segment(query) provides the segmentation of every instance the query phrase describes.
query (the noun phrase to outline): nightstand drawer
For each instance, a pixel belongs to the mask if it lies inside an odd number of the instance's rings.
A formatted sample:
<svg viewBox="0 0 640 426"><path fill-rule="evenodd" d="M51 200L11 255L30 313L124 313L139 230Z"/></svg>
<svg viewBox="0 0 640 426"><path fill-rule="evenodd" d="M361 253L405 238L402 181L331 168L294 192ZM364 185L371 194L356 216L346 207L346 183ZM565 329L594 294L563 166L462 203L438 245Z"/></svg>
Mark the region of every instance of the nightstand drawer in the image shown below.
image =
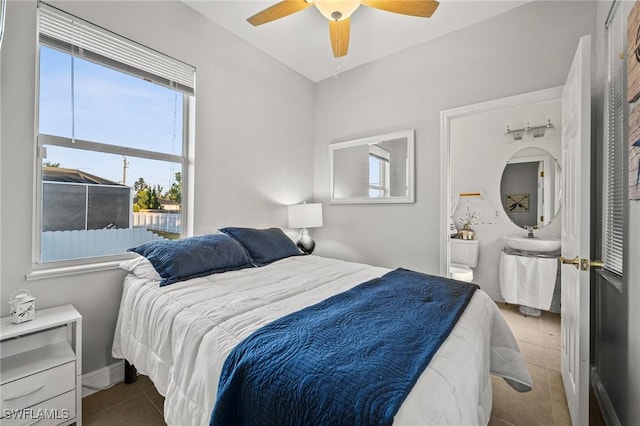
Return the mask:
<svg viewBox="0 0 640 426"><path fill-rule="evenodd" d="M0 415L3 417L7 416L5 410L12 409L20 409L28 407L64 393L75 389L76 381L76 369L75 362L71 362L1 385ZM75 408L75 401L73 405Z"/></svg>
<svg viewBox="0 0 640 426"><path fill-rule="evenodd" d="M75 391L71 391L30 407L14 411L8 410L6 413L3 409L3 415L7 415L1 420L2 426L25 426L29 425L38 426L53 426L63 424L68 424L70 419L74 419L77 415L76 406L76 395Z"/></svg>

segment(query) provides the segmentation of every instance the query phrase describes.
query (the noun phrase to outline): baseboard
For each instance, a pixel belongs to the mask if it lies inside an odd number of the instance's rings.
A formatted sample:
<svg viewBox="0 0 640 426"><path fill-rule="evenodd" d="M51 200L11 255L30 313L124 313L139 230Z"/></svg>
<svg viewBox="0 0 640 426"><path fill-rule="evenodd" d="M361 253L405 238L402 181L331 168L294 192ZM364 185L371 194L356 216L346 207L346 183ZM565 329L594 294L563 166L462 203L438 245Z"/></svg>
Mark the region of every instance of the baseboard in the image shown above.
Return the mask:
<svg viewBox="0 0 640 426"><path fill-rule="evenodd" d="M110 365L88 373L82 376L82 396L83 398L101 390L109 388L116 384L124 381L124 361L120 361Z"/></svg>
<svg viewBox="0 0 640 426"><path fill-rule="evenodd" d="M603 415L606 425L611 426L622 426L616 414L610 399L595 367L592 367L591 374L591 383L595 396Z"/></svg>

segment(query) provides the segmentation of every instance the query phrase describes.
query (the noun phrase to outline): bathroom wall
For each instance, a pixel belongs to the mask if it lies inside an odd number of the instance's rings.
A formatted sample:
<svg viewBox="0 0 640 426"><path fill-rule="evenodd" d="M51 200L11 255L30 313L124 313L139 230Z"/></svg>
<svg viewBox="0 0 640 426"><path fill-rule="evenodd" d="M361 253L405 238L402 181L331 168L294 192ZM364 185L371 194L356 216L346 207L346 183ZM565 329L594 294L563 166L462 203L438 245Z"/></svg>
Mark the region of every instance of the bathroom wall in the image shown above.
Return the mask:
<svg viewBox="0 0 640 426"><path fill-rule="evenodd" d="M503 302L499 282L499 271L500 253L504 246L501 237L510 234L526 234L525 230L515 225L507 216L502 205L500 191L502 172L509 159L520 150L533 147L544 149L553 155L556 159L560 159L560 130L556 128L546 134L544 138L516 140L504 134L507 124L512 129L524 128L529 122L531 126L546 124L548 119L559 128L561 117L561 99L553 99L510 108L496 109L453 119L451 123L450 170L452 194L470 192L481 192L481 197L461 197L454 218L457 227L461 227L460 218L468 211L478 213L477 224L472 225L480 244L479 260L474 272L474 281L495 300ZM535 235L560 237L560 218L558 214L546 227L535 231Z"/></svg>

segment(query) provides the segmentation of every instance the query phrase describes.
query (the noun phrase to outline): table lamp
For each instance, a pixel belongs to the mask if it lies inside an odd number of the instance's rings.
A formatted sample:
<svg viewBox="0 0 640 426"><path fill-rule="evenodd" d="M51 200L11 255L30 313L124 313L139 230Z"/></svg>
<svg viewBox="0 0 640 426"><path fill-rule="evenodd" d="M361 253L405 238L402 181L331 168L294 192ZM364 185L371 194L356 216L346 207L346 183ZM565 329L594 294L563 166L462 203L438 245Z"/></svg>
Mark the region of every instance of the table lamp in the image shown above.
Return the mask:
<svg viewBox="0 0 640 426"><path fill-rule="evenodd" d="M300 229L300 231L296 244L300 250L307 254L311 254L315 247L315 243L309 234L308 228L320 227L323 226L322 207L321 203L305 203L301 204L293 205L288 206L288 220L289 228L296 229Z"/></svg>

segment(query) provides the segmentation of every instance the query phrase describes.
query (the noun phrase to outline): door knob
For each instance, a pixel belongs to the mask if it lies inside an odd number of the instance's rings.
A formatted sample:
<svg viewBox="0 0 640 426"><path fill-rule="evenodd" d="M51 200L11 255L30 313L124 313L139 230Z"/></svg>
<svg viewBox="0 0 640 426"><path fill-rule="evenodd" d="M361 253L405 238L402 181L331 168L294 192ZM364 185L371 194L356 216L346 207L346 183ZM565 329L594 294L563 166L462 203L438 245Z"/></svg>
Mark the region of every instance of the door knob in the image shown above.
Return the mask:
<svg viewBox="0 0 640 426"><path fill-rule="evenodd" d="M576 257L572 259L568 259L562 256L560 256L560 261L562 262L560 263L574 265L578 270L580 263L580 259L577 255Z"/></svg>
<svg viewBox="0 0 640 426"><path fill-rule="evenodd" d="M600 268L604 267L604 261L600 260L581 259L580 265L580 269L584 271L588 271L591 267L595 267Z"/></svg>
<svg viewBox="0 0 640 426"><path fill-rule="evenodd" d="M560 261L564 264L568 264L575 265L576 269L580 269L587 272L590 268L595 267L599 268L604 267L604 262L600 260L581 259L577 256L574 258L570 259L560 256Z"/></svg>

